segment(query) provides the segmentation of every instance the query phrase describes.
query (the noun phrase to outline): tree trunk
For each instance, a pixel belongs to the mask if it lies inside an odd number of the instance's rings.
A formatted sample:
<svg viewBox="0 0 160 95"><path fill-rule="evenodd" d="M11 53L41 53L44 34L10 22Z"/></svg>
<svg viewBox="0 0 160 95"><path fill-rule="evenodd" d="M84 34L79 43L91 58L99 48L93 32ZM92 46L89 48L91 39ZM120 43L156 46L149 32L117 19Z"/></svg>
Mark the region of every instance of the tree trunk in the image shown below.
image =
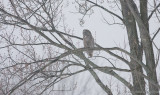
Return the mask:
<svg viewBox="0 0 160 95"><path fill-rule="evenodd" d="M142 61L142 51L140 47L137 33L136 25L135 20L131 12L128 7L126 2L122 0L121 0L122 12L123 17L125 26L126 26L127 31L128 35L128 37L130 48L130 52L132 56L140 61ZM133 92L137 95L145 95L145 83L144 79L141 75L137 74L137 72L139 73L143 73L142 67L138 64L137 65L136 61L131 58L130 65L131 70L133 70L132 72L133 84L134 90Z"/></svg>
<svg viewBox="0 0 160 95"><path fill-rule="evenodd" d="M144 8L142 9L141 10L141 15L140 17L140 13L139 13L136 5L133 0L126 0L127 4L133 15L138 24L138 26L140 30L140 35L143 46L144 51L146 60L146 66L147 66L149 70L145 72L147 72L147 75L150 81L151 80L153 82L155 83L153 84L158 84L156 72L155 67L156 69L155 64L154 55L153 51L152 42L149 34L149 30L148 26L150 26L145 22L147 21L146 18L148 18L146 10L147 11L148 11L147 8L147 0L142 0L141 3L141 8ZM157 86L152 84L152 83L148 81L149 83L148 82L149 86L149 91L150 93L148 94L153 95L159 95L159 90Z"/></svg>

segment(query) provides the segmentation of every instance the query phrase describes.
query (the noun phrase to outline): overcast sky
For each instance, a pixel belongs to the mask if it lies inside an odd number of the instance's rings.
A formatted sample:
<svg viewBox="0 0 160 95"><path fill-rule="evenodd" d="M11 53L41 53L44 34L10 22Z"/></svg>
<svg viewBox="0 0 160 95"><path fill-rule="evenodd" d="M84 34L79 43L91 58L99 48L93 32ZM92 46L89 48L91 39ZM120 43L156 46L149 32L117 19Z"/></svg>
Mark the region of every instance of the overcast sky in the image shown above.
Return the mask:
<svg viewBox="0 0 160 95"><path fill-rule="evenodd" d="M94 9L94 13L93 14L89 16L85 16L84 19L85 23L81 26L80 24L80 20L83 16L82 14L78 13L77 12L76 6L79 6L75 3L72 2L75 0L68 0L68 4L65 5L63 11L64 17L64 21L68 27L68 29L74 30L73 33L75 35L82 37L82 33L83 29L88 29L91 31L94 38L96 42L97 43L102 46L105 47L115 47L115 46L123 48L125 47L126 44L127 48L125 48L125 49L129 51L128 44L127 32L126 31L124 25L110 25L105 22L103 18L104 17L108 22L113 23L113 17L108 13L101 9L95 7ZM83 92L83 90L80 85L85 86L86 84L86 80L89 83L87 89L86 93L89 93L85 95L98 95L96 94L102 95L105 93L96 83L93 79L88 72L85 72L72 77L68 79L67 80L74 79L75 77L77 81L72 82L70 81L69 80L69 84L74 83L76 84L77 82L77 89L74 91L77 91L79 93ZM152 37L153 35L160 25L157 20L153 19L151 19L150 22L150 33ZM116 83L117 81L118 80L114 79L108 75L100 74L97 72L103 81L104 82L109 84L110 82L112 83ZM108 3L103 3L108 9L112 9L112 11L117 13L117 14L121 16L121 13L119 9L117 8L113 10ZM155 42L160 49L160 35L159 33L155 39ZM105 60L101 60L91 59L96 63L98 63L103 64L104 61ZM114 18L117 23L122 23L122 22L115 18ZM121 68L125 67L119 63L117 63L117 65L123 67ZM126 72L120 75L126 77ZM81 40L80 43L80 47L83 47L82 42ZM65 80L61 82L63 84L66 80ZM127 76L128 77L130 77L129 73ZM90 81L88 81L87 80L89 77ZM160 66L157 67L160 69ZM63 29L61 29L62 31L63 33ZM5 0L2 1L5 2ZM152 16L155 17L155 15ZM156 49L155 52L157 52Z"/></svg>

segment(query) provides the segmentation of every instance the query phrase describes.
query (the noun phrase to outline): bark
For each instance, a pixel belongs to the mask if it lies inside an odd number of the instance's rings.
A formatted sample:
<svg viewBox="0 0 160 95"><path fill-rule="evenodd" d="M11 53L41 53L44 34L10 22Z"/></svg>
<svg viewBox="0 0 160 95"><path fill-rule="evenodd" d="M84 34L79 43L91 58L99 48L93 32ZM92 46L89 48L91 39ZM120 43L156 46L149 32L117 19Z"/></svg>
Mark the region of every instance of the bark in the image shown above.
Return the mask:
<svg viewBox="0 0 160 95"><path fill-rule="evenodd" d="M143 22L148 30L149 32L149 28L148 17L148 11L147 4L148 0L140 0L140 10L141 18Z"/></svg>
<svg viewBox="0 0 160 95"><path fill-rule="evenodd" d="M141 7L142 8L142 6L142 5L144 5L143 8L145 9L142 9L141 9L141 15L141 17L136 5L133 0L126 0L128 6L134 17L138 24L138 26L140 30L140 37L142 42L145 55L146 61L146 66L147 66L149 70L147 72L146 70L148 78L156 84L158 84L156 72L155 67L155 63L153 50L152 43L149 33L149 28L147 26L147 22L146 24L145 18L148 18L148 16L146 17L143 15L147 15L147 5L145 4L147 4L147 0L143 0L141 1L146 2L143 4L142 3ZM152 83L148 81L149 83L149 89L150 95L159 95L159 91L157 86L152 84Z"/></svg>
<svg viewBox="0 0 160 95"><path fill-rule="evenodd" d="M130 47L130 52L132 56L140 61L142 61L142 51L140 46L139 43L137 32L136 23L134 18L131 12L128 7L126 2L122 0L121 1L122 12L124 23L125 25L127 30L129 43ZM130 63L130 67L132 71L133 70L132 74L133 82L133 86L134 90L133 92L137 95L145 95L145 82L143 77L138 74L137 75L137 71L139 73L143 73L143 71L141 65L137 64L136 61L131 58L129 59L131 59Z"/></svg>

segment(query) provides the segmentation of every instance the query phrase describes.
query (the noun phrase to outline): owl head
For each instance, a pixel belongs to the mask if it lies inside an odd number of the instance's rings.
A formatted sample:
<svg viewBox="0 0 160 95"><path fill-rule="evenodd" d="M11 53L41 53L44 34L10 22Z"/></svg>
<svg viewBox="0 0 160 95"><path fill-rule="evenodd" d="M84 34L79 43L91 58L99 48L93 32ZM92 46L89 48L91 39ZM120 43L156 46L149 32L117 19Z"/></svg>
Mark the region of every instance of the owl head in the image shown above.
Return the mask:
<svg viewBox="0 0 160 95"><path fill-rule="evenodd" d="M83 36L90 36L91 34L91 33L88 29L84 29L83 32Z"/></svg>

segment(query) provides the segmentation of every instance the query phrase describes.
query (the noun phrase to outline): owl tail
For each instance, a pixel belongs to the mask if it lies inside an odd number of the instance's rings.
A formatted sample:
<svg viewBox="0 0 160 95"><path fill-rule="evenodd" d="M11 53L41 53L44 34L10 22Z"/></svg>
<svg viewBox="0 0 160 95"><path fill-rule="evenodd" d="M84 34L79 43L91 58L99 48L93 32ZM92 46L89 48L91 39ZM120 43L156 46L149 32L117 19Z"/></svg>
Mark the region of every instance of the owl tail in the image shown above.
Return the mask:
<svg viewBox="0 0 160 95"><path fill-rule="evenodd" d="M89 57L92 57L93 55L93 50L88 50L87 53Z"/></svg>
<svg viewBox="0 0 160 95"><path fill-rule="evenodd" d="M89 57L92 57L94 55L91 53L89 53Z"/></svg>

